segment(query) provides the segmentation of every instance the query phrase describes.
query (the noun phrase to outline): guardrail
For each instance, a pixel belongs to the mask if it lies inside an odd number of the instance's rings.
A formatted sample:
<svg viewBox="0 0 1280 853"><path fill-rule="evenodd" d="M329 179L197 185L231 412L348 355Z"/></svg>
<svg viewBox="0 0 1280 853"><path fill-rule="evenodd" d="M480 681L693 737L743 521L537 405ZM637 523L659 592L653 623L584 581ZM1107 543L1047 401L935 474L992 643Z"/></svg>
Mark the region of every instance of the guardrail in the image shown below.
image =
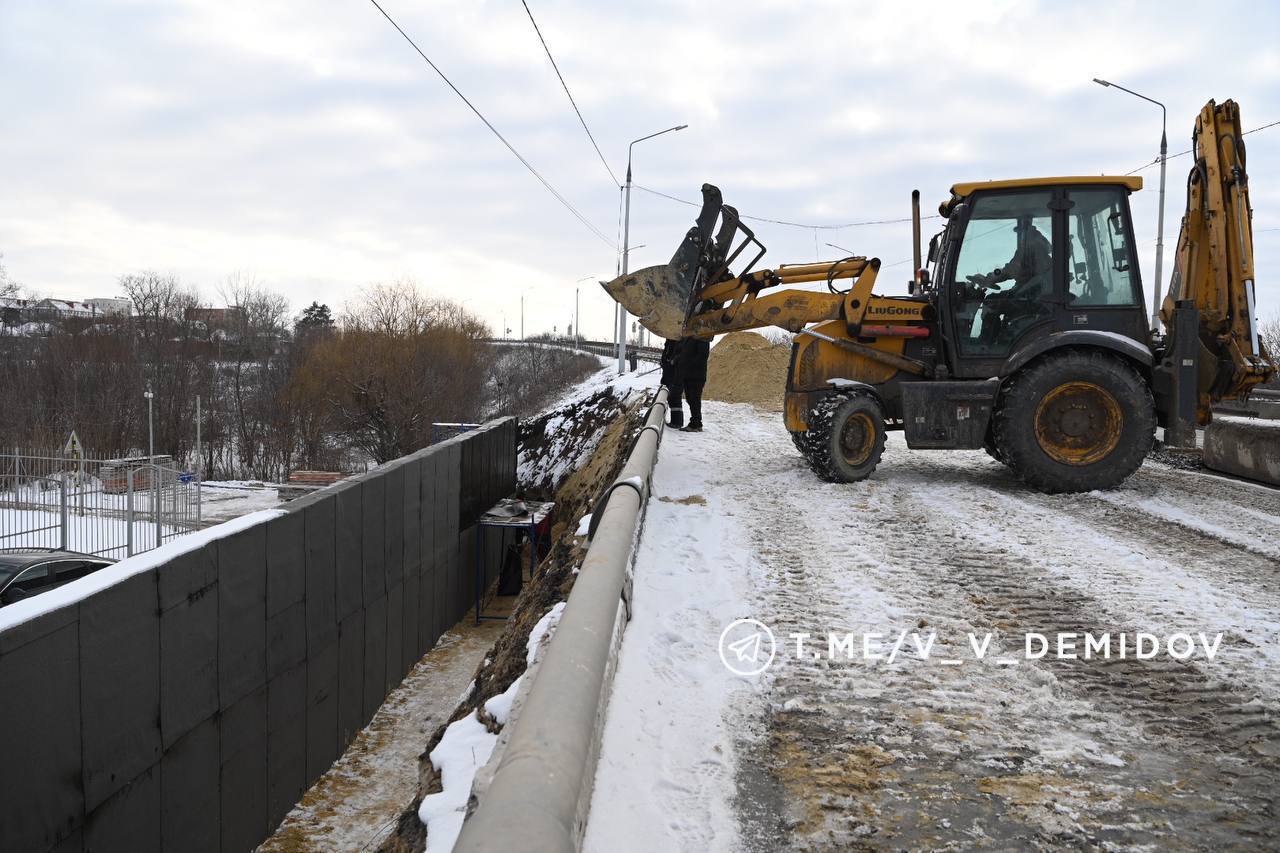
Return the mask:
<svg viewBox="0 0 1280 853"><path fill-rule="evenodd" d="M548 345L584 351L603 356L616 358L617 351L616 344L610 341L593 341L585 340L575 341L569 337L564 339L511 340L505 339L487 339L491 343L514 345ZM660 359L662 351L661 347L636 346L628 344L628 353L635 352L638 359L657 363Z"/></svg>
<svg viewBox="0 0 1280 853"><path fill-rule="evenodd" d="M649 493L649 485L666 416L666 389L661 387L622 471L595 507L588 551L560 621L519 715L510 724L509 740L499 759L490 785L464 826L454 850L470 853L509 853L513 850L571 851L578 850L585 828L616 655L630 611L629 569Z"/></svg>

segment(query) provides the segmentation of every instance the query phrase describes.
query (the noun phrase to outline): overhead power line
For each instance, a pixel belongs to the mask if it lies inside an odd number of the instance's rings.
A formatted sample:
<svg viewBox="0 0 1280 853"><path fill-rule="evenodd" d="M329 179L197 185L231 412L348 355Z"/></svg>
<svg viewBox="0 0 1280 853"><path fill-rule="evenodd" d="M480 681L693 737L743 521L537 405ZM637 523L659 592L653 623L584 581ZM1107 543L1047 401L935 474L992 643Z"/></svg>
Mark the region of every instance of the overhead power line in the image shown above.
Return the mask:
<svg viewBox="0 0 1280 853"><path fill-rule="evenodd" d="M522 3L549 60L581 124L596 152L614 184L618 187L620 183L608 164L578 107L574 98L549 48L527 3L523 0Z"/></svg>
<svg viewBox="0 0 1280 853"><path fill-rule="evenodd" d="M895 219L872 220L837 224L811 224L747 215L743 215L739 218L755 221L817 231L826 230L840 230L854 227L911 222L911 217ZM701 208L700 204L663 193L637 184L632 184L635 188L660 197L689 206ZM937 215L923 216L922 220L942 218Z"/></svg>
<svg viewBox="0 0 1280 853"><path fill-rule="evenodd" d="M537 171L527 159L522 155L517 150L419 47L414 41L384 9L376 0L369 0L375 7L449 87L539 182L576 218L597 237L616 251L617 245L583 215Z"/></svg>
<svg viewBox="0 0 1280 853"><path fill-rule="evenodd" d="M1245 136L1269 129L1280 125L1280 121L1276 121L1244 132L1240 135ZM1159 164L1161 159L1157 156L1154 160L1136 168L1124 173L1126 175L1132 175L1138 172ZM1175 154L1167 155L1166 161L1189 154L1193 149L1188 149Z"/></svg>

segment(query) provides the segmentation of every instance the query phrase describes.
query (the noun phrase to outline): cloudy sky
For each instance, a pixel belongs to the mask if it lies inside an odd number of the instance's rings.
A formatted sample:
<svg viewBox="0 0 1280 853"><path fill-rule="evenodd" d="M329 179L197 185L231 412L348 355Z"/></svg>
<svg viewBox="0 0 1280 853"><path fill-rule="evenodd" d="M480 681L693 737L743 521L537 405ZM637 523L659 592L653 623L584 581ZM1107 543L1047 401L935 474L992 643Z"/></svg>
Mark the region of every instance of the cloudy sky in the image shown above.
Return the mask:
<svg viewBox="0 0 1280 853"><path fill-rule="evenodd" d="M607 239L592 233L559 204L442 82L367 0L0 0L0 248L11 275L39 293L72 298L113 295L120 274L145 268L174 272L214 301L218 283L234 271L252 273L301 307L314 299L338 307L363 284L407 277L518 333L522 293L528 333L572 323L575 287L580 287L583 332L607 338L613 307L594 282L614 274L620 193L584 135L519 0L384 0L384 7L503 134ZM972 2L569 2L529 0L530 7L614 173L623 177L628 141L678 123L690 128L635 146L635 182L689 200L710 180L745 214L818 225L907 216L914 187L934 209L954 181L1040 175L1123 173L1156 157L1160 110L1090 79L1102 76L1166 101L1171 154L1187 149L1195 115L1208 98L1240 101L1247 129L1280 120L1280 7L1249 3L1205 4ZM1262 313L1280 312L1280 126L1248 137ZM887 225L825 230L761 224L758 231L774 264L838 256L827 242L894 264L911 256L909 225ZM632 200L632 268L664 262L690 223L693 208L638 190ZM1145 280L1153 274L1157 167L1134 203ZM1170 161L1166 274L1181 213L1188 156ZM882 272L883 292L904 291L909 263Z"/></svg>

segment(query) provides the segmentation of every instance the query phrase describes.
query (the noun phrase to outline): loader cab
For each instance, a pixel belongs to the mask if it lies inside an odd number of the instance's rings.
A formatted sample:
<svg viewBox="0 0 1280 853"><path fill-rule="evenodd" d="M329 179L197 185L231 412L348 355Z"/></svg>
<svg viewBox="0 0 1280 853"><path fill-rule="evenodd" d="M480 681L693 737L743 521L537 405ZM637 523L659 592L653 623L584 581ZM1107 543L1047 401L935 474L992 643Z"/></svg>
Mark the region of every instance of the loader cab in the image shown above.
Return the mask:
<svg viewBox="0 0 1280 853"><path fill-rule="evenodd" d="M948 362L956 378L984 378L1001 375L1003 366L1027 346L1055 332L1088 330L1119 334L1145 345L1148 331L1127 195L1142 185L1137 178L1054 178L955 185L952 199L939 209L949 219L937 252L935 278Z"/></svg>

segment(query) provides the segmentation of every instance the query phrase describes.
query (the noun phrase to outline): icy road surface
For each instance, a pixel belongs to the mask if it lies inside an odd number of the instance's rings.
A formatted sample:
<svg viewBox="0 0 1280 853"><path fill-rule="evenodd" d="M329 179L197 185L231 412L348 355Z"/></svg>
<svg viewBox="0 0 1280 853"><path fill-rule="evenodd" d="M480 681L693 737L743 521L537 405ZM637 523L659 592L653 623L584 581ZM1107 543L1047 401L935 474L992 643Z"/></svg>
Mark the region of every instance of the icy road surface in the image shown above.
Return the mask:
<svg viewBox="0 0 1280 853"><path fill-rule="evenodd" d="M589 851L1049 848L1168 849L1278 846L1280 832L1280 491L1148 462L1123 488L1105 493L1051 497L1028 491L982 452L912 451L893 433L878 472L864 484L819 483L798 457L777 416L745 406L709 403L703 434L665 434L636 567L634 616L623 642L586 837ZM746 679L729 673L717 652L722 629L743 616L769 625L778 642L772 666ZM1027 633L1112 635L1111 659L1027 658ZM1132 648L1135 633L1191 635L1196 655L1136 660ZM828 633L855 635L854 653L829 656ZM904 631L908 633L894 662L863 659L864 649L887 657ZM968 634L991 638L980 661ZM1223 633L1212 661L1201 644ZM1119 633L1129 637L1127 657L1118 658ZM793 634L810 634L798 655Z"/></svg>

